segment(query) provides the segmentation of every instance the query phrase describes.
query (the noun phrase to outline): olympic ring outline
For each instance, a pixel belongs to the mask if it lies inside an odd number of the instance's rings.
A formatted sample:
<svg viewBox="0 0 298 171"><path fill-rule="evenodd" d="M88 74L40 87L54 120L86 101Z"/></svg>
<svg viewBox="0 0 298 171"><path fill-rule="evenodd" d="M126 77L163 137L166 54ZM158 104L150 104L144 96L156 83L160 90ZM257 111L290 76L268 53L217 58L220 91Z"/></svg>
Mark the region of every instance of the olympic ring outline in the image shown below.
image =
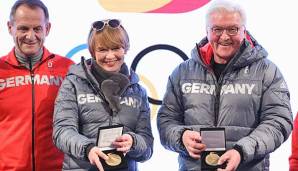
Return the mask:
<svg viewBox="0 0 298 171"><path fill-rule="evenodd" d="M75 54L80 51L88 48L88 45L86 44L81 44L77 46L69 51L66 55L67 58L70 58Z"/></svg>
<svg viewBox="0 0 298 171"><path fill-rule="evenodd" d="M140 78L149 89L151 94L153 95L151 96L158 98L158 94L155 88L154 89L154 84L147 78L143 75L139 74L138 75ZM154 119L157 114L157 105L153 104L151 104L151 119Z"/></svg>
<svg viewBox="0 0 298 171"><path fill-rule="evenodd" d="M131 69L136 72L136 69L138 64L143 57L147 54L153 51L158 50L162 50L160 49L167 50L168 50L177 54L185 61L185 60L189 59L185 53L181 50L174 46L166 44L155 44L157 45L153 45L146 48L137 54L133 61L131 65ZM148 99L151 104L160 105L162 104L162 101L157 99L152 98L149 96L148 95Z"/></svg>

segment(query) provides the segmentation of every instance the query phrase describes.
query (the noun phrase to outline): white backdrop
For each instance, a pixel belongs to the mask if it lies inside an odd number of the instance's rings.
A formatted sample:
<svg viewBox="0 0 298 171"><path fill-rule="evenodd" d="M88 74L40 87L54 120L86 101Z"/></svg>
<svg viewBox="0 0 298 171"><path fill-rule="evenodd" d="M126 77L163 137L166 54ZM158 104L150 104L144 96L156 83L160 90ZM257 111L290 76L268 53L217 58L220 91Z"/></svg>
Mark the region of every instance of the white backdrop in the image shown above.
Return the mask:
<svg viewBox="0 0 298 171"><path fill-rule="evenodd" d="M122 12L112 12L105 9L99 4L100 0L78 0L74 1L60 0L43 0L49 9L52 28L50 33L46 41L46 47L53 52L63 55L67 55L77 62L82 55L88 57L87 49L79 50L77 47L86 43L87 36L90 26L93 21L108 18L118 18L122 20L122 23L129 33L131 42L131 48L126 57L126 61L129 67L139 52L150 46L158 44L165 44L173 46L189 55L196 42L200 41L205 35L205 12L209 4L202 7L185 13L171 14L162 13ZM287 0L280 1L262 0L242 0L238 2L246 9L248 19L247 28L250 32L269 53L269 58L278 65L285 77L291 93L291 98L292 108L294 115L297 111L298 89L294 89L298 84L297 78L294 73L296 68L297 56L294 50L297 46L298 37L296 32L298 28L297 20L298 12L295 1ZM139 63L137 67L137 73L142 76L142 83L148 90L149 96L157 99L161 99L165 90L167 78L176 65L182 61L179 55L168 50L155 50L145 55ZM151 104L152 110L152 126L154 133L155 140L153 157L147 162L140 164L140 170L145 171L160 170L158 166L166 165L167 170L178 170L177 154L164 149L160 144L158 134L156 128L156 111L159 107ZM13 46L13 41L7 30L6 23L8 19L10 9L14 1L0 0L0 56L6 55ZM271 155L271 163L270 170L275 171L288 170L288 158L290 154L290 138L284 144ZM122 0L119 4L119 9L123 6L133 2L133 0Z"/></svg>

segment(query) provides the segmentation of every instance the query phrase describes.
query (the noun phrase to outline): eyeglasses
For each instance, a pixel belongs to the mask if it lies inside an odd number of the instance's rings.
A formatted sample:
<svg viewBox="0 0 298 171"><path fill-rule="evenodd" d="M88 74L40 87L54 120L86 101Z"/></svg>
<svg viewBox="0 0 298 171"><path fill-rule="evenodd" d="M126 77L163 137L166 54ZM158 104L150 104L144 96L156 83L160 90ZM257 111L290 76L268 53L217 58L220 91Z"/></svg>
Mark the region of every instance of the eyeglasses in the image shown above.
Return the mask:
<svg viewBox="0 0 298 171"><path fill-rule="evenodd" d="M226 34L230 36L234 36L237 35L240 28L235 26L225 28L216 26L214 27L212 27L211 30L214 34L215 33L216 36L221 36L226 29Z"/></svg>
<svg viewBox="0 0 298 171"><path fill-rule="evenodd" d="M120 20L116 19L110 19L106 20L96 21L92 24L92 29L97 30L95 31L99 31L103 30L106 25L114 29L118 28L118 26L119 28L121 24Z"/></svg>

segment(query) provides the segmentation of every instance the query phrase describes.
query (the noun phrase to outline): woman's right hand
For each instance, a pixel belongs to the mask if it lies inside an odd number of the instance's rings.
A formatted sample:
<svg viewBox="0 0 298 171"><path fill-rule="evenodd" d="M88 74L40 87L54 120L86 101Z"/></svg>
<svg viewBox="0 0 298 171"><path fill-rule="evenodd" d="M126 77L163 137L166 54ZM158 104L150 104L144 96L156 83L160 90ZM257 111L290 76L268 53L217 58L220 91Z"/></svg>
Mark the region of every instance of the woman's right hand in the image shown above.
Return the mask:
<svg viewBox="0 0 298 171"><path fill-rule="evenodd" d="M96 147L91 148L90 153L89 151L88 158L89 160L92 165L96 165L99 170L100 171L104 171L103 167L99 159L99 157L105 160L109 159L108 158L108 156L104 153L101 151L99 147L95 146Z"/></svg>

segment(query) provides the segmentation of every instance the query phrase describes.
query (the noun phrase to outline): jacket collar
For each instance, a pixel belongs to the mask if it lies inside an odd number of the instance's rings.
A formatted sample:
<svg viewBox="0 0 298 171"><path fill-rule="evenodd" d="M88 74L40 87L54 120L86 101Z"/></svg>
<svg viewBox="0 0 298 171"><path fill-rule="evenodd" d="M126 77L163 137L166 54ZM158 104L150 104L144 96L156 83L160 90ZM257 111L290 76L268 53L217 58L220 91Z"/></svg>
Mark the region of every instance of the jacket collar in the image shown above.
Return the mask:
<svg viewBox="0 0 298 171"><path fill-rule="evenodd" d="M8 54L8 55L4 57L4 61L9 64L12 65L17 66L21 66L21 65L17 60L16 56L15 55L15 46ZM42 54L41 62L42 62L49 58L50 57L54 57L55 55L49 52L49 50L44 47L43 48L43 56Z"/></svg>

